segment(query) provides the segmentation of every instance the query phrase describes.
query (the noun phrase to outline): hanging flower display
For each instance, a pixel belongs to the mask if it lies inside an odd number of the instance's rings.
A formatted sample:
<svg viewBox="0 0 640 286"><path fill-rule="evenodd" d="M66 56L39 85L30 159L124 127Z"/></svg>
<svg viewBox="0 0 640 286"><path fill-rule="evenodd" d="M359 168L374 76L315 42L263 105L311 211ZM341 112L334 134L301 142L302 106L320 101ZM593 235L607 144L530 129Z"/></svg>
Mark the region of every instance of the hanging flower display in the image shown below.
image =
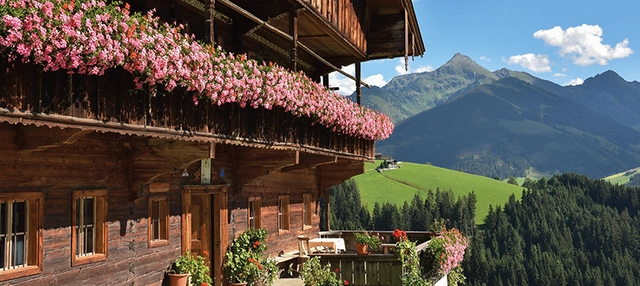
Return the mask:
<svg viewBox="0 0 640 286"><path fill-rule="evenodd" d="M156 86L161 85L169 92L179 86L194 95L194 104L198 103L200 98L209 98L213 104L235 103L241 107L266 108L281 107L293 115L309 117L317 124L321 124L336 132L368 140L379 140L387 138L393 131L394 126L386 115L360 106L348 99L332 92L307 77L301 72L293 72L272 63L260 63L243 55L228 53L216 46L200 43L191 36L182 32L183 27L160 22L152 10L145 15L129 12L129 6L116 1L92 0L0 0L0 53L12 60L19 58L26 63L30 62L41 65L45 71L65 70L71 73L101 75L108 69L120 67L133 75L136 88L140 89L147 84L152 92Z"/></svg>

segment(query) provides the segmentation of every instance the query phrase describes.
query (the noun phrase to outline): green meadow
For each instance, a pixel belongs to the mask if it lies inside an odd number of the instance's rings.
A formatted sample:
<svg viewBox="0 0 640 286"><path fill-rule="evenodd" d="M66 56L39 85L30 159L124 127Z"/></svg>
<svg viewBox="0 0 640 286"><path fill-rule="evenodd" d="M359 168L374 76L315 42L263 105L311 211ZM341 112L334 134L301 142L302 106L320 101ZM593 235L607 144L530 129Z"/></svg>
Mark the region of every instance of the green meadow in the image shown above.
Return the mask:
<svg viewBox="0 0 640 286"><path fill-rule="evenodd" d="M383 203L387 202L401 206L405 201L409 202L417 192L424 200L429 190L452 190L457 196L464 195L474 191L477 197L476 224L482 224L489 210L489 205L504 205L511 194L515 194L518 200L521 196L522 188L505 182L485 177L428 165L405 162L399 164L400 168L379 173L374 169L379 166L380 160L373 163L365 163L365 173L353 177L360 191L361 201L372 211L375 202Z"/></svg>
<svg viewBox="0 0 640 286"><path fill-rule="evenodd" d="M631 182L632 178L636 173L640 171L640 167L638 168L632 169L627 171L612 175L604 178L604 180L612 183L613 184L628 185L628 186L632 185Z"/></svg>

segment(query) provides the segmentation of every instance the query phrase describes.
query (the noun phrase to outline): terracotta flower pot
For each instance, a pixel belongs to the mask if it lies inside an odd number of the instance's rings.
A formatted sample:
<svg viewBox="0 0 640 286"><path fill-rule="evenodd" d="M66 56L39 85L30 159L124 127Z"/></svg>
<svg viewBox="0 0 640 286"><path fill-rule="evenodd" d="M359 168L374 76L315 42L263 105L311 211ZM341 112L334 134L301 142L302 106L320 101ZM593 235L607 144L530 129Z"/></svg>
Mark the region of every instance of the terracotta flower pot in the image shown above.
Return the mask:
<svg viewBox="0 0 640 286"><path fill-rule="evenodd" d="M234 283L229 283L229 286L243 286L247 285L247 282L238 282Z"/></svg>
<svg viewBox="0 0 640 286"><path fill-rule="evenodd" d="M368 250L368 245L366 244L356 244L356 250L358 255L368 255L370 254Z"/></svg>
<svg viewBox="0 0 640 286"><path fill-rule="evenodd" d="M172 286L187 286L189 283L189 274L176 274L170 273L172 274L168 274L169 278L169 285Z"/></svg>

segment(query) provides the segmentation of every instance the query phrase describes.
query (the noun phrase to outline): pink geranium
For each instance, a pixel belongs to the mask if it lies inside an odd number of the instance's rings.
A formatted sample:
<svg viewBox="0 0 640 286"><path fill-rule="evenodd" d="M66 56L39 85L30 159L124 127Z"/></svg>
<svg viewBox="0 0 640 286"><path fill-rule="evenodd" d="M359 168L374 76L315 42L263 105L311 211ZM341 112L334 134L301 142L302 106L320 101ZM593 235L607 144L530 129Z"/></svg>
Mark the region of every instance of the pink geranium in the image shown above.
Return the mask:
<svg viewBox="0 0 640 286"><path fill-rule="evenodd" d="M294 73L280 66L269 63L260 63L243 55L235 55L224 51L219 47L198 43L192 36L181 33L182 27L160 22L151 11L145 15L129 12L127 4L123 9L115 3L107 3L102 0L79 0L75 1L49 0L0 0L0 51L12 60L19 57L24 61L43 65L45 71L66 70L71 73L102 75L108 68L121 67L134 75L134 83L139 90L147 83L153 89L159 84L169 91L179 86L196 94L193 102L198 103L198 97L210 98L214 104L235 103L242 107L250 106L254 108L262 107L268 109L278 106L295 115L309 117L316 123L323 125L336 132L368 140L380 140L386 138L392 133L394 126L386 115L360 106L345 98L329 91L300 72Z"/></svg>

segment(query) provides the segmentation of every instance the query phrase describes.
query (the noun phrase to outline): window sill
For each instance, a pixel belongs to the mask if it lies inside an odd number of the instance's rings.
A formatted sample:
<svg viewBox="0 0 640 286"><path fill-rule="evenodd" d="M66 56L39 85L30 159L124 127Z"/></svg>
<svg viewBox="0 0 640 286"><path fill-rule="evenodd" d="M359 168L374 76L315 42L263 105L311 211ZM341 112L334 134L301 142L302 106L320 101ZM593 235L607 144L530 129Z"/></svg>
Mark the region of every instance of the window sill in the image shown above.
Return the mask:
<svg viewBox="0 0 640 286"><path fill-rule="evenodd" d="M72 259L72 267L75 266L83 265L87 264L101 261L105 261L108 257L104 254L96 254L94 255L82 257L74 257L74 259Z"/></svg>
<svg viewBox="0 0 640 286"><path fill-rule="evenodd" d="M158 240L156 241L151 241L148 243L148 247L151 248L159 247L169 245L169 241L167 240Z"/></svg>
<svg viewBox="0 0 640 286"><path fill-rule="evenodd" d="M284 235L290 233L290 230L279 229L278 231L278 235Z"/></svg>
<svg viewBox="0 0 640 286"><path fill-rule="evenodd" d="M23 277L38 274L42 272L40 267L36 266L28 266L24 267L10 270L0 271L0 281L4 281Z"/></svg>

